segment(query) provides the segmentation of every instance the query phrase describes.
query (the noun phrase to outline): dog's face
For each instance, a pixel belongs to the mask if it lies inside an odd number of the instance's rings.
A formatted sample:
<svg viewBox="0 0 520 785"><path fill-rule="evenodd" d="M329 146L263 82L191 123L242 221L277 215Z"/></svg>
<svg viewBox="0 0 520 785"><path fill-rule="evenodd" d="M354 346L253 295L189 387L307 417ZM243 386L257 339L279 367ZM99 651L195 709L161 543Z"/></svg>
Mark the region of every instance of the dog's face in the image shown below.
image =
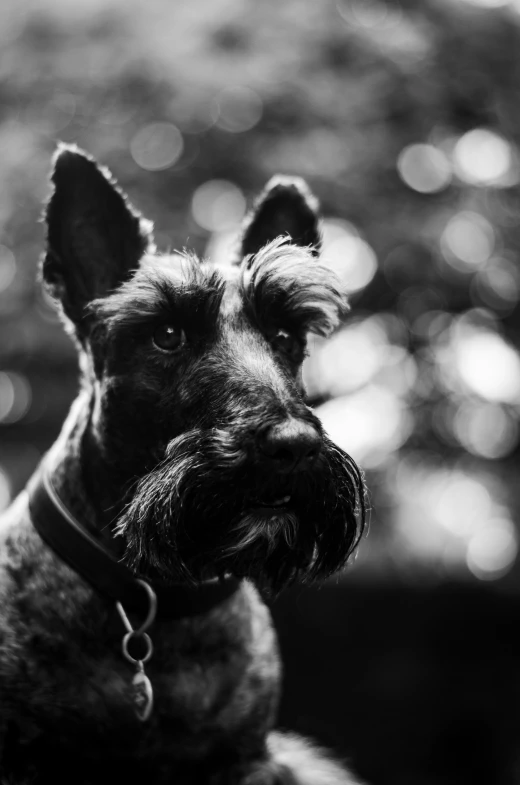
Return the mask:
<svg viewBox="0 0 520 785"><path fill-rule="evenodd" d="M363 482L355 463L326 437L318 419L304 403L300 372L308 332L327 334L336 323L346 304L333 274L317 260L320 241L315 203L302 182L279 178L269 184L248 219L234 263L220 268L187 255L160 256L154 253L149 224L136 215L106 172L78 150L64 147L57 158L53 178L55 188L47 209L48 247L43 266L43 277L73 325L82 350L92 392L91 427L101 465L118 466L123 498L116 509L115 533L126 539L126 562L140 574L170 582L227 574L246 575L275 591L296 577L311 578L329 575L343 565L359 538L363 524Z"/></svg>

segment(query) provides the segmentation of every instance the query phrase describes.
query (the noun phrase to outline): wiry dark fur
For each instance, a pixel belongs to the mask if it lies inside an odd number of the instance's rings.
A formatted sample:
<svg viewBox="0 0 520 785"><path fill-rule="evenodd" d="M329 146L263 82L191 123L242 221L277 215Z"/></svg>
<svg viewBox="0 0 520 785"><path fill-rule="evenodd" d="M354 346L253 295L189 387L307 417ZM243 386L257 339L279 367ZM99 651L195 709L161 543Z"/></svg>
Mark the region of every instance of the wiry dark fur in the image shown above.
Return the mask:
<svg viewBox="0 0 520 785"><path fill-rule="evenodd" d="M194 255L184 254L178 257L178 268L177 272L173 264L161 266L150 264L137 271L129 281L123 284L110 296L92 302L89 310L107 327L116 331L144 327L149 327L150 323L161 320L171 321L174 314L179 323L203 334L215 326L225 286L225 282L217 270L207 264L202 264Z"/></svg>
<svg viewBox="0 0 520 785"><path fill-rule="evenodd" d="M236 410L237 361L246 372L260 353L252 334L239 359L234 351L232 328L227 324L223 341L219 310L226 282L212 267L186 256L177 260L177 275L144 268L114 293L91 306L115 342L148 333L153 322L172 319L172 314L219 359L218 400L213 401L208 415L206 406L197 407L191 422L185 415L181 433L166 444L162 460L131 489L127 505L119 517L115 532L126 540L125 561L142 576L159 575L166 581L207 578L208 565L219 574L230 572L251 577L264 586L278 590L297 577L307 580L328 576L343 565L359 537L358 508L363 502L361 477L353 461L324 437L325 448L311 470L279 478L255 460L254 435L261 426L286 416L286 411L312 424L321 434L321 424L295 393L291 378L277 380L285 389L273 392L268 375L251 372L248 386L241 390L241 411ZM244 321L259 323L267 333L277 322L302 335L311 330L324 334L334 327L345 301L330 270L314 261L308 251L277 240L246 262L238 283L247 317L241 316L234 329L244 333ZM297 507L294 512L281 513L270 521L249 510L254 499L279 497L289 493ZM207 379L215 385L216 367ZM288 404L282 399L293 392Z"/></svg>
<svg viewBox="0 0 520 785"><path fill-rule="evenodd" d="M165 580L196 580L207 576L208 564L219 575L230 573L253 578L262 586L277 590L297 578L308 581L329 576L345 563L357 541L360 531L356 519L361 479L355 464L344 452L326 439L327 448L318 465L287 480L259 474L252 477L246 449L241 447L243 432L236 435L234 443L228 433L224 450L221 432L215 440L211 432L193 430L171 441L161 464L140 481L118 522L116 530L127 542L125 559L134 570L144 576L158 574ZM275 515L269 520L259 511L249 511L259 496L277 498L288 493L293 497L295 509Z"/></svg>
<svg viewBox="0 0 520 785"><path fill-rule="evenodd" d="M314 333L325 336L330 333L347 310L347 302L338 280L329 268L313 259L309 249L289 245L282 237L270 243L254 255L244 258L242 281L242 290L246 305L264 329L273 324L279 324L294 330Z"/></svg>
<svg viewBox="0 0 520 785"><path fill-rule="evenodd" d="M301 180L277 179L262 196L244 229L240 265L216 268L189 255L155 256L150 225L131 209L109 174L77 149L65 147L55 161L54 190L47 210L48 246L43 265L44 280L59 300L81 347L82 391L49 458L55 488L71 512L137 574L157 583L193 583L230 574L243 579L235 595L199 618L157 623L153 630L155 653L147 668L157 697L152 718L143 726L134 717L128 691L128 668L120 653L121 628L114 607L44 545L31 522L25 493L18 498L0 530L3 541L0 565L0 781L101 783L114 781L110 766L116 763L118 778L126 782L267 785L339 785L353 782L346 772L303 741L271 732L278 697L279 663L269 615L252 584L276 592L292 581L324 578L342 567L359 540L364 524L364 482L353 460L329 440L303 396L300 372L307 332L329 333L346 308L336 277L316 260L319 232L314 201ZM163 351L153 336L166 324L180 337L176 351ZM305 440L302 454L290 452L296 438ZM67 756L74 756L75 767L63 766ZM287 498L282 507L270 502Z"/></svg>

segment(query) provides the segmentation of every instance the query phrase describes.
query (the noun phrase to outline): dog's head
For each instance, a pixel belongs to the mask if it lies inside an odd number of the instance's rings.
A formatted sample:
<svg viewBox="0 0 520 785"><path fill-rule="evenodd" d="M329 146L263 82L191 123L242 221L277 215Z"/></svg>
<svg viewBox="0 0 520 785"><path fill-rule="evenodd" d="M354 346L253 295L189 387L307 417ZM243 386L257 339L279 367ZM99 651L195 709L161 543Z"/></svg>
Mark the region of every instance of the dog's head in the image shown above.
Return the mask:
<svg viewBox="0 0 520 785"><path fill-rule="evenodd" d="M302 180L274 178L257 201L245 225L236 257L228 266L217 267L188 254L158 255L152 245L151 226L132 209L108 172L76 148L62 147L57 154L53 176L54 189L47 210L48 242L42 276L53 295L57 297L82 349L82 365L91 393L90 439L94 442L100 474L107 468L121 483L113 530L126 541L126 563L142 576L176 582L226 574L246 575L275 591L297 577L309 579L330 575L343 565L359 539L364 519L364 481L353 460L328 439L319 421L304 401L301 374L307 333L327 334L336 324L346 303L335 275L317 259L320 241L316 203Z"/></svg>

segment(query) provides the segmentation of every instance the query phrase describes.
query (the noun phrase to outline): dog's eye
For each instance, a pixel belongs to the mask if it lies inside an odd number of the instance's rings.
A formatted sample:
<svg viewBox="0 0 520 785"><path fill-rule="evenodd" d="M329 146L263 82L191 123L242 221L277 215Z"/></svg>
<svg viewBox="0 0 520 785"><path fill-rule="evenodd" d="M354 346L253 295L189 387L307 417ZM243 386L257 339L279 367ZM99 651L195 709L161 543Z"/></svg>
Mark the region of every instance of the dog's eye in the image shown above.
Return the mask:
<svg viewBox="0 0 520 785"><path fill-rule="evenodd" d="M282 352L295 362L301 362L304 355L304 346L302 342L299 338L283 329L279 329L275 335L271 342L275 350Z"/></svg>
<svg viewBox="0 0 520 785"><path fill-rule="evenodd" d="M186 339L184 331L170 324L165 324L155 329L153 336L153 342L157 348L164 352L173 352L179 349L184 343Z"/></svg>

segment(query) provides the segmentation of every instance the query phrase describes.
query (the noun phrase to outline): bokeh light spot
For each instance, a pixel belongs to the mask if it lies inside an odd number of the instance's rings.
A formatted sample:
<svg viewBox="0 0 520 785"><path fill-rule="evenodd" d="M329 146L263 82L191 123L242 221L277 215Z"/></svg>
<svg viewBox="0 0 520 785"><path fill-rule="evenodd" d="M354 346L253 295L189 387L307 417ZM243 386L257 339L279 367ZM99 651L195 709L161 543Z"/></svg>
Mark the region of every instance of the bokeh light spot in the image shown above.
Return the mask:
<svg viewBox="0 0 520 785"><path fill-rule="evenodd" d="M462 380L471 390L489 401L496 402L516 403L520 402L520 358L516 350L505 342L499 335L482 330L460 337L455 346L455 364Z"/></svg>
<svg viewBox="0 0 520 785"><path fill-rule="evenodd" d="M441 237L441 248L447 261L452 266L462 271L467 272L479 267L487 262L493 252L495 243L495 234L492 226L482 215L469 211L462 211L454 216L448 223Z"/></svg>
<svg viewBox="0 0 520 785"><path fill-rule="evenodd" d="M335 396L352 392L367 384L380 369L384 358L384 351L388 346L384 332L371 320L365 320L356 324L346 327L320 346L312 359L307 388L315 395Z"/></svg>
<svg viewBox="0 0 520 785"><path fill-rule="evenodd" d="M318 341L312 348L307 362L304 366L304 380L310 396L336 396L354 392L373 381L394 395L403 396L407 394L416 381L416 365L409 353L399 342L403 337L404 326L400 319L391 313L384 313L349 324L327 341Z"/></svg>
<svg viewBox="0 0 520 785"><path fill-rule="evenodd" d="M507 310L515 306L520 296L520 274L516 265L511 260L499 257L490 259L486 267L478 272L474 280L474 284L479 296L484 303L499 311Z"/></svg>
<svg viewBox="0 0 520 785"><path fill-rule="evenodd" d="M477 519L486 520L490 513L492 502L490 494L488 490L479 479L459 473L454 473L440 488L436 498L431 500L434 504L434 513L439 523L457 535L466 536L471 532Z"/></svg>
<svg viewBox="0 0 520 785"><path fill-rule="evenodd" d="M374 277L378 269L377 258L374 251L369 244L358 235L355 229L346 222L333 221L325 222L322 256L324 263L331 267L342 281L349 292L356 292L366 287Z"/></svg>
<svg viewBox="0 0 520 785"><path fill-rule="evenodd" d="M453 153L455 169L459 177L466 182L475 185L487 186L491 185L510 184L509 176L512 165L512 154L510 144L496 133L484 128L480 128L469 131L460 138L455 147Z"/></svg>
<svg viewBox="0 0 520 785"><path fill-rule="evenodd" d="M212 180L206 182L197 188L192 199L192 214L198 225L209 231L216 232L224 232L234 228L239 224L245 214L246 204L245 199L240 189L234 184L225 180Z"/></svg>
<svg viewBox="0 0 520 785"><path fill-rule="evenodd" d="M400 447L409 435L411 423L401 399L389 390L377 385L369 385L352 395L335 398L317 407L316 412L333 441L348 452L366 468L374 468L386 462L390 454Z"/></svg>
<svg viewBox="0 0 520 785"><path fill-rule="evenodd" d="M415 144L402 149L397 161L397 169L403 181L414 190L421 193L435 193L447 187L451 180L451 170L449 162L446 156L443 152L432 145L424 144Z"/></svg>
<svg viewBox="0 0 520 785"><path fill-rule="evenodd" d="M247 131L254 127L261 118L263 110L262 100L258 94L250 88L242 86L230 86L219 92L215 99L215 110L218 116L216 122L219 127L231 133L239 133Z"/></svg>
<svg viewBox="0 0 520 785"><path fill-rule="evenodd" d="M474 535L469 543L467 551L467 564L472 573L481 580L493 580L501 577L509 571L515 561L518 550L517 536L513 524L507 519L499 519Z"/></svg>
<svg viewBox="0 0 520 785"><path fill-rule="evenodd" d="M480 579L495 579L505 574L514 562L518 550L517 533L508 509L502 504L502 492L495 477L478 472L464 471L452 465L442 468L425 455L415 451L398 464L390 489L396 498L395 524L400 552L409 553L416 560L454 570L468 570Z"/></svg>
<svg viewBox="0 0 520 785"><path fill-rule="evenodd" d="M181 156L183 149L183 140L181 132L175 125L165 122L157 122L145 126L138 130L131 141L130 148L133 159L144 170L157 171L166 169L173 165Z"/></svg>
<svg viewBox="0 0 520 785"><path fill-rule="evenodd" d="M22 419L27 412L31 404L32 396L30 384L26 378L20 374L12 371L0 371L0 423L9 424L15 423Z"/></svg>
<svg viewBox="0 0 520 785"><path fill-rule="evenodd" d="M467 401L460 406L454 417L454 426L455 432L461 444L472 454L488 459L501 459L511 453L518 441L518 424L516 418L501 405L489 403Z"/></svg>

